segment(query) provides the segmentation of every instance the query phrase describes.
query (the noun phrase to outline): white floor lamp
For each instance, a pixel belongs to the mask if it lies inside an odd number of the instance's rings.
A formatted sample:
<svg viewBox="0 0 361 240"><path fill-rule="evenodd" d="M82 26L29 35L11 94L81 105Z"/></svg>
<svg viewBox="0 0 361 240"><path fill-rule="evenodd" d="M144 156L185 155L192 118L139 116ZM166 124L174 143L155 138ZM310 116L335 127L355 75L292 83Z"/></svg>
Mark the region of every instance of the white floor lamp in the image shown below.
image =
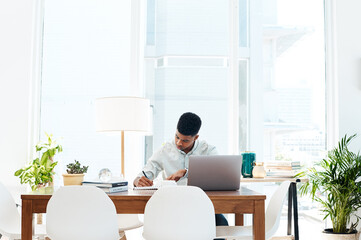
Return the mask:
<svg viewBox="0 0 361 240"><path fill-rule="evenodd" d="M117 133L121 134L121 172L124 178L124 131L143 132L150 132L151 128L150 109L150 102L148 99L137 97L105 97L96 99L96 132L113 133Z"/></svg>

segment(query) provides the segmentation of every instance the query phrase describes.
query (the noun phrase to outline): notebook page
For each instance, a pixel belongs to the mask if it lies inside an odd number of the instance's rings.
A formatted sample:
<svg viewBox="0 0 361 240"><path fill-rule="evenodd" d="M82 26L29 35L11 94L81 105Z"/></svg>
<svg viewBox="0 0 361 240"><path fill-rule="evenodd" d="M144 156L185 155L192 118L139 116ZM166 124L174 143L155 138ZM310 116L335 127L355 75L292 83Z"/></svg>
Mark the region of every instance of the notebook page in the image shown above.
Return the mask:
<svg viewBox="0 0 361 240"><path fill-rule="evenodd" d="M156 183L156 184L152 186L140 187L134 187L133 190L156 190L163 186L175 186L177 185L175 181L173 180L163 180Z"/></svg>
<svg viewBox="0 0 361 240"><path fill-rule="evenodd" d="M148 186L144 187L134 187L133 190L156 190L160 187L158 186Z"/></svg>

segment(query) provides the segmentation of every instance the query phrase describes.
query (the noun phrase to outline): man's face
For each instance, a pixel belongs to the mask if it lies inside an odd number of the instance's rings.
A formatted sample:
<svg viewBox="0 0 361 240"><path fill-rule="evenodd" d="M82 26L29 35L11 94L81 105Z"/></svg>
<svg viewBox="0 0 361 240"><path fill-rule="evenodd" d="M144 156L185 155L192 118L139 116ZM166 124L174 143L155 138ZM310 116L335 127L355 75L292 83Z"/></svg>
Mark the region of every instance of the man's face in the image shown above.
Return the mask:
<svg viewBox="0 0 361 240"><path fill-rule="evenodd" d="M178 130L177 129L175 136L175 143L178 149L183 151L187 153L191 150L195 141L199 136L199 135L192 136L190 135L182 135L182 134L178 132Z"/></svg>

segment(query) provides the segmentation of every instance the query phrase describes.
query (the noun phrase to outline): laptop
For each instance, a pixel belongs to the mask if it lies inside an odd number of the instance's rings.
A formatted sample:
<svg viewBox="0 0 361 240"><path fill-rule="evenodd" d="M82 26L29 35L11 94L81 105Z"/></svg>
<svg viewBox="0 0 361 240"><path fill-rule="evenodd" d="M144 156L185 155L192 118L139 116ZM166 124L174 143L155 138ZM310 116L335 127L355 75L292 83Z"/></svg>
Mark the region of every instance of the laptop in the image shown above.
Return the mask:
<svg viewBox="0 0 361 240"><path fill-rule="evenodd" d="M238 190L240 186L240 180L242 157L241 155L212 155L210 156L189 156L188 181L187 185L200 187L201 189L211 191L221 191Z"/></svg>

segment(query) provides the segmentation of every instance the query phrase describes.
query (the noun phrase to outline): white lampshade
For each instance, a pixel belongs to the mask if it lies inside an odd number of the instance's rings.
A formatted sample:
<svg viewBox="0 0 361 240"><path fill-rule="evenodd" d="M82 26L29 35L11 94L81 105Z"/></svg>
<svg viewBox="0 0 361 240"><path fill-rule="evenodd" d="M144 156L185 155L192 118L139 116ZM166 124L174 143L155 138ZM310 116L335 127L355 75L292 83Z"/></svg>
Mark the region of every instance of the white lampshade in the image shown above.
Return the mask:
<svg viewBox="0 0 361 240"><path fill-rule="evenodd" d="M128 131L147 132L151 132L151 126L150 113L150 103L149 99L142 98L138 97L105 97L96 99L96 132L115 132Z"/></svg>

